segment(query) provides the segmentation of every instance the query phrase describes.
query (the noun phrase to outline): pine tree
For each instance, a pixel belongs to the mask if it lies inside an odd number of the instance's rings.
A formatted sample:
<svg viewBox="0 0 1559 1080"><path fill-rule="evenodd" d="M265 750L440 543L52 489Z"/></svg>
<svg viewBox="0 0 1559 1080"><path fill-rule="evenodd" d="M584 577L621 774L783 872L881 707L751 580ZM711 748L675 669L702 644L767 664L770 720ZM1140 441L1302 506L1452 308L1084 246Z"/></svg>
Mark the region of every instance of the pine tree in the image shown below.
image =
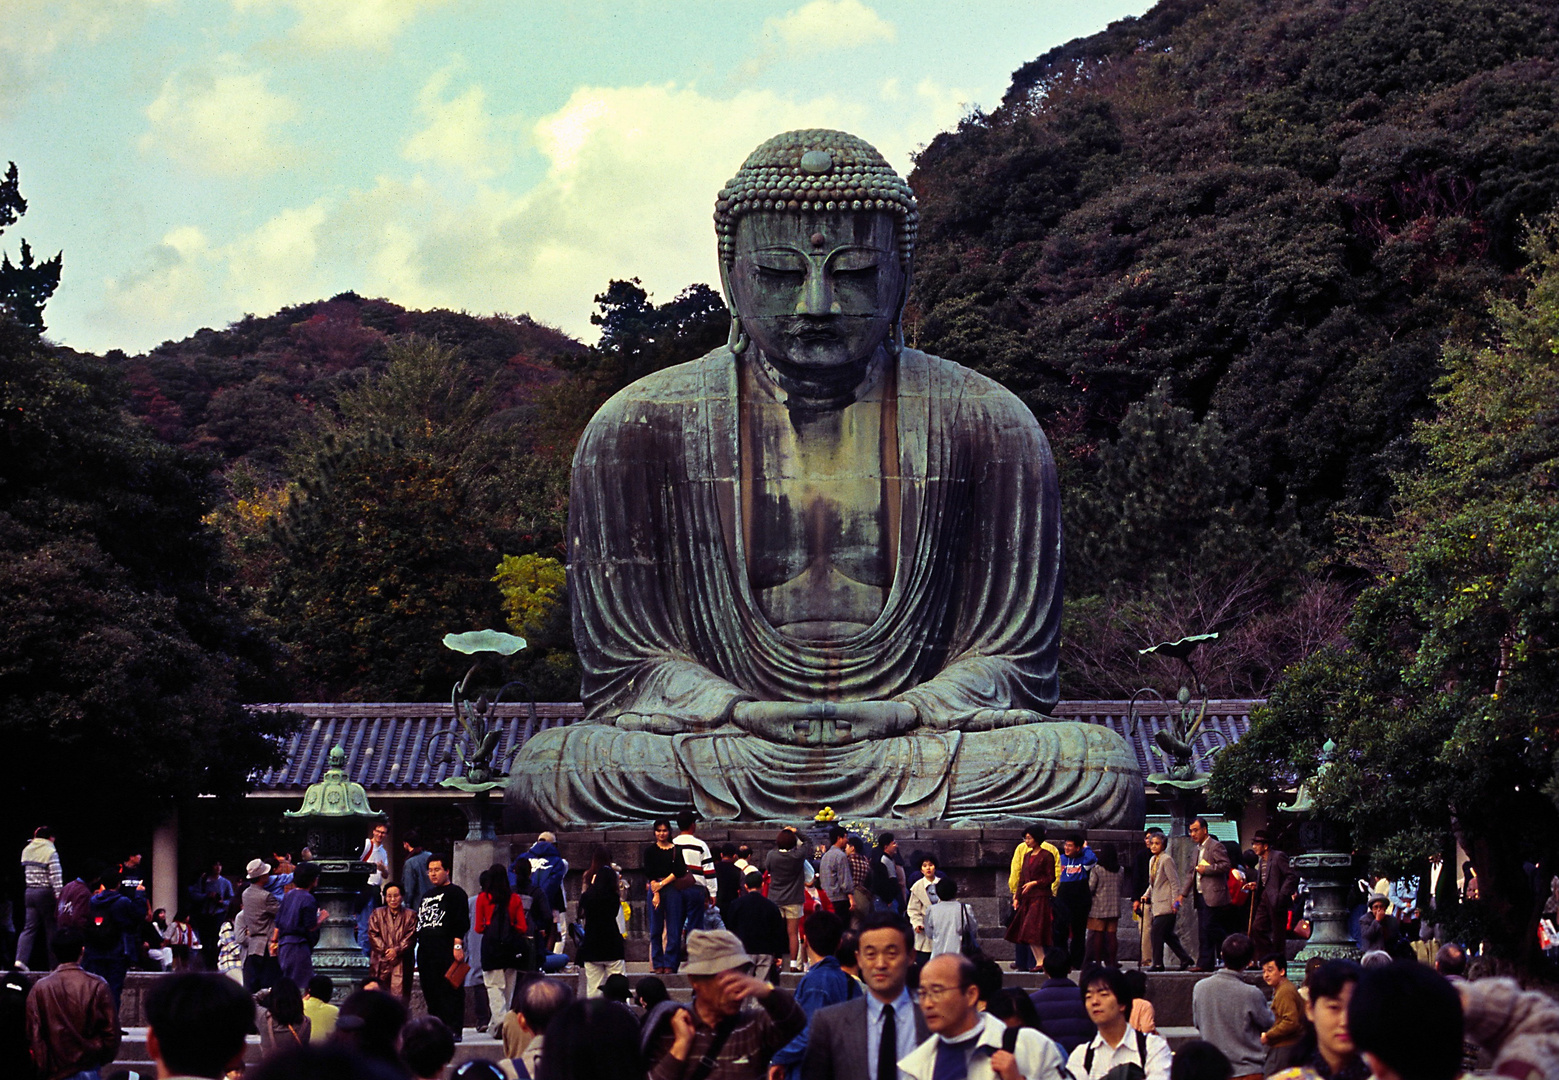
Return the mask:
<svg viewBox="0 0 1559 1080"><path fill-rule="evenodd" d="M43 319L43 309L58 286L62 269L62 253L58 253L51 259L36 263L29 243L24 239L21 243L20 262L13 264L8 255L0 256L0 309L35 336L41 336L46 328ZM21 195L17 166L12 161L4 178L0 182L0 234L27 212L27 203Z"/></svg>

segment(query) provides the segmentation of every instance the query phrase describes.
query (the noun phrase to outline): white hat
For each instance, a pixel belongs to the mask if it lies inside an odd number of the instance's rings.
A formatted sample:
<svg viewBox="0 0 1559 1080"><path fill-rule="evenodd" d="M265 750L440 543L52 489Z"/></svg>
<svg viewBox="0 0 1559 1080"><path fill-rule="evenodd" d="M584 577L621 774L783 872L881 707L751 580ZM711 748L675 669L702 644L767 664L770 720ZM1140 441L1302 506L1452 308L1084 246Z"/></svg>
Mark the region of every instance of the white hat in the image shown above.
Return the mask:
<svg viewBox="0 0 1559 1080"><path fill-rule="evenodd" d="M257 857L248 863L246 869L246 880L254 881L267 876L271 873L272 866Z"/></svg>

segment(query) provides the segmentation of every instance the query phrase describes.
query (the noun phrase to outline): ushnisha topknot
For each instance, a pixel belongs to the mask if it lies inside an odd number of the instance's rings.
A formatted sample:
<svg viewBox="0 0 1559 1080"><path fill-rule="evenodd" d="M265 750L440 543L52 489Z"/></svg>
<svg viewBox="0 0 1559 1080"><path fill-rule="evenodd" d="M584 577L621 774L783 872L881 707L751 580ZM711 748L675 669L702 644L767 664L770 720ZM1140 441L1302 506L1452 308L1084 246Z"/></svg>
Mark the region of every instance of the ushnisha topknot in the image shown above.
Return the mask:
<svg viewBox="0 0 1559 1080"><path fill-rule="evenodd" d="M875 148L854 135L830 129L804 129L778 134L763 143L750 154L735 176L719 191L714 215L721 259L726 266L734 265L736 225L741 215L755 211L854 210L881 210L899 216L899 253L906 272L910 267L918 230L918 208L913 192Z"/></svg>

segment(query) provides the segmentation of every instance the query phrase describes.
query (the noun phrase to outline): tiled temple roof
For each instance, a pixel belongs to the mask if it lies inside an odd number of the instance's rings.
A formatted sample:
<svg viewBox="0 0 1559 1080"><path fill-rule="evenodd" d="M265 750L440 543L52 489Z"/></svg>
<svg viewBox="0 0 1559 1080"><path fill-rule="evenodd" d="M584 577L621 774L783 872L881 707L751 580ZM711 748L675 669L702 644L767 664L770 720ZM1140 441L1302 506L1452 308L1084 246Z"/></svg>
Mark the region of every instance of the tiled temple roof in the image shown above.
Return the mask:
<svg viewBox="0 0 1559 1080"><path fill-rule="evenodd" d="M286 765L255 777L256 792L298 793L321 777L330 748L340 744L346 752L348 776L374 794L442 792L437 782L455 774L456 764L441 759L456 739L439 735L459 730L449 703L296 703L252 705L254 711L297 713L304 719L300 729L285 741ZM1127 701L1079 701L1058 702L1055 716L1105 725L1123 736L1133 746L1144 778L1167 768L1162 753L1152 741L1154 732L1167 725L1169 708L1155 701L1138 708L1144 720L1135 734L1131 733ZM495 707L495 714L505 725L495 758L505 765L516 748L537 731L576 722L584 715L580 703L535 703L533 716L530 704L505 704ZM1238 740L1249 727L1251 710L1263 703L1259 700L1210 700L1207 718L1194 746L1198 768L1206 771L1218 750Z"/></svg>

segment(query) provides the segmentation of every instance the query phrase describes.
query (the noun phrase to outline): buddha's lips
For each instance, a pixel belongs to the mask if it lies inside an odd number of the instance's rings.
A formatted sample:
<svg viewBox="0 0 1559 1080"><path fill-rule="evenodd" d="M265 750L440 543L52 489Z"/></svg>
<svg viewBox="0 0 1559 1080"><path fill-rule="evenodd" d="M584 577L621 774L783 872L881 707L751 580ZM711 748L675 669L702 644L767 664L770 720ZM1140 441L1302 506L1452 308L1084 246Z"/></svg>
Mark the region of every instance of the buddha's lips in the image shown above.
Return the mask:
<svg viewBox="0 0 1559 1080"><path fill-rule="evenodd" d="M832 320L822 321L791 319L781 324L781 331L785 336L804 341L816 341L823 342L840 340L843 336L841 327Z"/></svg>

